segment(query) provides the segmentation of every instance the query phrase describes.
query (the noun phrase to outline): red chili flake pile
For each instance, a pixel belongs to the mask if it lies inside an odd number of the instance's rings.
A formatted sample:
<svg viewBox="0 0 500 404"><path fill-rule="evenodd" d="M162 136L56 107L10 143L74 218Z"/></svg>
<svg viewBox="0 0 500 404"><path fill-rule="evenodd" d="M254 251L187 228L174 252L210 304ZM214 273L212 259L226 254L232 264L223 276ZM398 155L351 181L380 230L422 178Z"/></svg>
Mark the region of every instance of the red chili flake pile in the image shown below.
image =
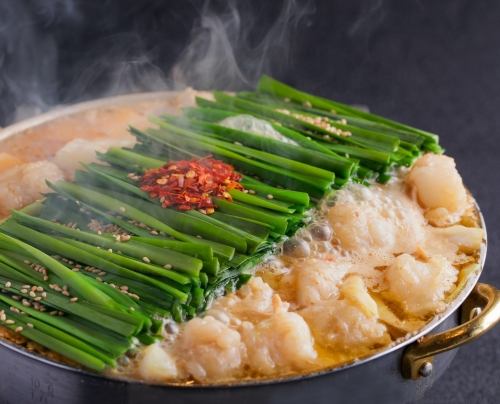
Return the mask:
<svg viewBox="0 0 500 404"><path fill-rule="evenodd" d="M196 209L205 214L210 214L214 212L214 204L211 197L220 197L232 201L231 195L227 192L232 189L243 190L243 186L239 183L241 176L232 166L209 156L197 159L172 161L159 168L147 170L141 178L141 189L146 192L153 198L159 198L163 207L172 207L184 211Z"/></svg>

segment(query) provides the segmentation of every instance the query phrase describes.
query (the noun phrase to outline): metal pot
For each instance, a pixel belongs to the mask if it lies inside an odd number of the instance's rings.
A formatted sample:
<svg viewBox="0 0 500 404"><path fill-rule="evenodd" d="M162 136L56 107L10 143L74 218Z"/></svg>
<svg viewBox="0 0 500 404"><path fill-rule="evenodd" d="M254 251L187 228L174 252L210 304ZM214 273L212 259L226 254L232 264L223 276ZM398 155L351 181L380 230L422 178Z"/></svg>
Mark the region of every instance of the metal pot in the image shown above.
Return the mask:
<svg viewBox="0 0 500 404"><path fill-rule="evenodd" d="M193 403L288 403L361 403L365 402L398 403L413 401L421 397L444 372L456 354L456 348L477 338L494 327L500 319L500 293L494 286L478 283L486 255L486 239L480 253L480 269L470 276L464 288L443 313L433 319L418 333L370 357L342 367L293 377L206 386L180 384L162 385L151 385L138 382L112 379L54 362L29 352L6 341L0 340L0 403L102 403L161 403L172 402ZM38 126L64 117L105 106L127 104L172 97L172 92L129 95L88 102L61 109L18 123L0 131L0 141L22 134ZM482 226L485 230L484 220L478 209Z"/></svg>

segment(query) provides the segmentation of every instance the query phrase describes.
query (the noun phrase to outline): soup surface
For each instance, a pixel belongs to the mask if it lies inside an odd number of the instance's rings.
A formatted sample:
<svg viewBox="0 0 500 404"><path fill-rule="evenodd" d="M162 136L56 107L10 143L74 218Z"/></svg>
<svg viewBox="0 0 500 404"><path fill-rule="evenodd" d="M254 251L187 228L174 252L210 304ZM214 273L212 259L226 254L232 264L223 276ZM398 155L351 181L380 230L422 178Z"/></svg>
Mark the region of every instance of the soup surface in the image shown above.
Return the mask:
<svg viewBox="0 0 500 404"><path fill-rule="evenodd" d="M445 307L456 295L469 275L477 269L478 254L483 238L471 197L467 194L452 158L442 155L425 154L411 168L399 169L387 184L352 184L325 197L317 207L309 212L307 225L277 247L276 252L251 271L256 275L238 291L216 299L204 314L181 324L166 320L163 328L162 341L135 349L123 358L119 367L109 372L113 376L141 379L150 382L215 383L253 378L266 378L306 372L344 364L371 354L418 330ZM147 116L164 112L177 113L181 107L193 105L196 92L187 90L164 99L92 109L41 125L0 143L0 214L5 217L13 209L18 209L38 199L48 190L45 180L71 179L79 164L95 161L95 150L104 152L111 146L129 146L135 142L126 129L130 123L139 128L148 126ZM56 358L61 358L15 334L0 327L3 336ZM257 123L256 131L280 139L270 128ZM248 125L246 118L228 125Z"/></svg>

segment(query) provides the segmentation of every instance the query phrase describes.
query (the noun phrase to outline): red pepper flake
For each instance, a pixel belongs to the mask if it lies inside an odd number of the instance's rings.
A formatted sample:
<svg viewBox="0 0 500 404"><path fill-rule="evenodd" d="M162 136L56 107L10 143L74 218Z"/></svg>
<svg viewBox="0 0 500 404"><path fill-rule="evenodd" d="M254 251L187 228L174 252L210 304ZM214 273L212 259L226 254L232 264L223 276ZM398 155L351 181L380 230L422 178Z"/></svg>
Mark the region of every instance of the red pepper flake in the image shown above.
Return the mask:
<svg viewBox="0 0 500 404"><path fill-rule="evenodd" d="M232 189L243 190L243 186L240 184L241 176L232 166L214 158L209 156L199 159L172 161L159 168L147 170L141 178L141 189L149 193L150 197L159 199L163 207L171 207L184 211L196 209L205 214L213 213L215 207L211 197L221 197L231 201L231 196L227 191Z"/></svg>

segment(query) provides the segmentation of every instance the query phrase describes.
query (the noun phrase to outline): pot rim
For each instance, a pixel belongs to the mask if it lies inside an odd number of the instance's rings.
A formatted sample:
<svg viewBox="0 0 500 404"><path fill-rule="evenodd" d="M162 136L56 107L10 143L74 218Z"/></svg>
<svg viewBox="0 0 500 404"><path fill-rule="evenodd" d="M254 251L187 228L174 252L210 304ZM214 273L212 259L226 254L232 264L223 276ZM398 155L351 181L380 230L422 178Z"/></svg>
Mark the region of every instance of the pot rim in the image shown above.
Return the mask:
<svg viewBox="0 0 500 404"><path fill-rule="evenodd" d="M235 381L209 384L169 383L158 384L116 377L111 377L67 365L28 351L24 348L4 339L0 338L0 347L9 349L29 358L63 370L69 371L78 375L102 380L108 382L128 383L166 389L188 389L202 390L243 388L279 384L319 377L329 375L368 363L403 348L429 333L443 322L459 308L474 288L484 268L487 250L487 232L484 218L476 201L474 200L475 208L479 218L480 226L484 232L484 238L480 250L477 270L470 275L462 289L452 302L447 305L446 310L438 314L416 333L411 334L401 341L393 343L375 353L362 358L353 360L341 366L330 367L301 374L294 374L275 377L252 379L246 379ZM35 127L64 117L100 107L124 105L142 101L167 99L176 95L178 91L161 91L129 94L102 98L61 107L36 116L20 121L0 130L0 142L12 137L21 135L26 131Z"/></svg>

